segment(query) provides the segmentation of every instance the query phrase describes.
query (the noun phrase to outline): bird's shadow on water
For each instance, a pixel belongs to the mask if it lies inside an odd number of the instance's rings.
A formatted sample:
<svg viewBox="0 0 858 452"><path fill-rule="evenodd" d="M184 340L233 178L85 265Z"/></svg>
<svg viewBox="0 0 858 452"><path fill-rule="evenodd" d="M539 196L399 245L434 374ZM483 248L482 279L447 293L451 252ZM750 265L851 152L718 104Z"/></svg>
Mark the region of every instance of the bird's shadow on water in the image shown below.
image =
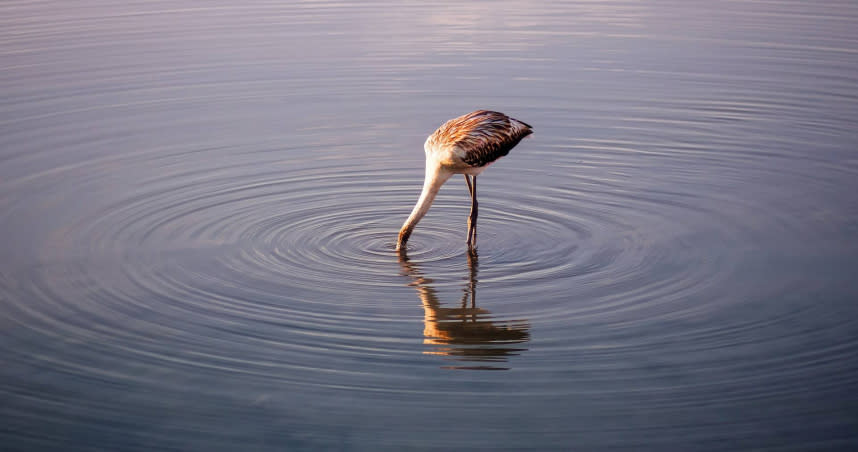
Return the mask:
<svg viewBox="0 0 858 452"><path fill-rule="evenodd" d="M415 288L424 310L424 344L428 347L423 353L438 356L455 363L441 367L451 369L490 370L509 370L502 364L508 362L509 357L519 354L528 349L512 345L526 343L530 337L530 326L527 320L494 321L489 310L477 307L476 295L477 291L478 257L475 249L467 253L468 282L462 290L463 293L457 307L443 307L438 291L432 286L433 280L424 276L418 264L409 260L405 251L398 251L399 262L403 270L403 274L411 279L409 285Z"/></svg>

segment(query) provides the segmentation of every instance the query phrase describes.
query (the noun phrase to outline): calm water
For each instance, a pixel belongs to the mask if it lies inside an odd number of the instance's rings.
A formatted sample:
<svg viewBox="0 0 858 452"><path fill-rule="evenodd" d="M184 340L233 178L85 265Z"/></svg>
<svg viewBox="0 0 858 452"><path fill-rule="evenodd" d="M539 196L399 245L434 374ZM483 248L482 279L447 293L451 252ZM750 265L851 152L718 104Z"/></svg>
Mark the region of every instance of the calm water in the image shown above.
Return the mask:
<svg viewBox="0 0 858 452"><path fill-rule="evenodd" d="M3 450L367 450L531 448L541 450L836 450L858 446L858 4L852 1L679 1L379 3L351 2L42 2L6 0L0 4L0 439ZM424 138L445 120L478 108L498 109L533 125L536 132L480 178L479 256L469 259L464 244L468 197L463 179L452 178L411 238L408 259L398 259L392 242L422 187Z"/></svg>

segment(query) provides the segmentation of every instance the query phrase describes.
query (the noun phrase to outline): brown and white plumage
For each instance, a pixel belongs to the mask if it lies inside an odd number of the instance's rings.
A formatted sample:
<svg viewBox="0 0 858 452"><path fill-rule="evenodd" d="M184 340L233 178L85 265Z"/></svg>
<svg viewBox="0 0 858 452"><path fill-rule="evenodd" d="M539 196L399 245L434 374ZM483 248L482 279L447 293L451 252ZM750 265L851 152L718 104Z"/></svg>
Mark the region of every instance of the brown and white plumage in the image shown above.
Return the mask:
<svg viewBox="0 0 858 452"><path fill-rule="evenodd" d="M468 219L467 245L473 247L476 235L477 202L476 197L476 177L487 167L498 159L504 156L524 138L532 133L532 128L527 124L498 112L482 110L478 110L446 122L428 137L424 145L426 156L426 168L424 184L419 200L400 230L396 250L403 249L411 233L418 222L426 213L442 185L454 174L463 174L467 182L472 202L471 212Z"/></svg>

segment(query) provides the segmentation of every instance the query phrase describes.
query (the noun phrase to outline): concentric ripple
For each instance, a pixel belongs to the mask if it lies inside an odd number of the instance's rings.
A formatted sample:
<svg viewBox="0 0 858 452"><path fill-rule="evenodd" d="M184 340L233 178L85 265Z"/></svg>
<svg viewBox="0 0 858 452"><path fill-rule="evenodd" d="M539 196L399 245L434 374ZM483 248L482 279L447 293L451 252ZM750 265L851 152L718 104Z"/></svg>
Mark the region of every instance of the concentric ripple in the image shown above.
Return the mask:
<svg viewBox="0 0 858 452"><path fill-rule="evenodd" d="M582 450L712 450L845 449L855 444L853 389L858 381L857 287L853 273L858 264L858 159L855 155L858 10L852 5L791 2L609 2L408 4L301 2L208 3L85 1L72 7L53 2L6 1L0 5L0 212L0 384L0 444L12 450L79 448L83 450L406 450L410 448ZM423 174L422 140L442 121L475 108L502 110L533 125L536 132L479 177L478 252L465 250L468 193L462 177L451 178L411 237L405 256L393 251L397 232L419 195Z"/></svg>

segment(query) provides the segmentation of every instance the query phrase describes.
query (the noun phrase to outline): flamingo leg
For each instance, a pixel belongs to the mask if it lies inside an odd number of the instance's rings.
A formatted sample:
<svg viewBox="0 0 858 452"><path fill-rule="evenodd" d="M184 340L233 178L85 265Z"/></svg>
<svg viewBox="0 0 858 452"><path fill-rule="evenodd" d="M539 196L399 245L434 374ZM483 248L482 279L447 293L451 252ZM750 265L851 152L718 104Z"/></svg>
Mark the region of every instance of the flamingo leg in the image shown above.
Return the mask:
<svg viewBox="0 0 858 452"><path fill-rule="evenodd" d="M470 216L472 212L469 215L467 222L467 234L466 239L469 246L471 243L471 220ZM469 193L473 198L473 188L469 174L463 174L466 181Z"/></svg>
<svg viewBox="0 0 858 452"><path fill-rule="evenodd" d="M471 210L467 221L468 227L467 244L470 250L474 247L476 240L476 223L478 212L478 204L476 196L476 176L471 176L474 180L470 180L467 175L465 175L471 196L472 205L471 206Z"/></svg>

